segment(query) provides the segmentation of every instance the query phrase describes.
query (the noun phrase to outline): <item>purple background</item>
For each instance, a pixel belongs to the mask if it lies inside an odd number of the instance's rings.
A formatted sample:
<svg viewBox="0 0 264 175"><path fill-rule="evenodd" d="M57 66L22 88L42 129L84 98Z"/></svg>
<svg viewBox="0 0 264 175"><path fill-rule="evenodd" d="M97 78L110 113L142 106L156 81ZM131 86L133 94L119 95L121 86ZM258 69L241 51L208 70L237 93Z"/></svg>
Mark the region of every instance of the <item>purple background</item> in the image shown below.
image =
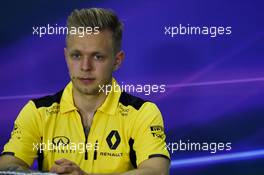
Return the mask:
<svg viewBox="0 0 264 175"><path fill-rule="evenodd" d="M166 93L147 96L141 94L136 95L153 101L158 104L163 115L166 129L168 142L176 142L180 140L198 142L232 142L232 150L228 152L221 151L215 154L207 152L189 151L177 151L171 154L172 159L171 174L220 175L224 174L247 175L259 175L264 174L263 160L264 134L264 100L264 74L263 70L264 62L264 15L263 11L264 3L260 0L229 1L227 0L203 1L187 0L125 1L114 0L106 1L12 1L2 2L0 9L1 28L0 33L0 53L1 57L0 70L0 78L1 82L0 91L0 147L1 151L8 139L13 126L13 122L20 110L27 101L33 97L56 92L64 87L69 80L63 54L64 42L64 36L45 36L41 38L32 35L32 26L64 25L67 17L74 8L98 7L113 8L124 22L125 27L124 31L123 48L126 53L126 58L122 67L116 74L117 80L129 83L146 84L167 84ZM176 36L172 39L164 34L164 26L179 26L179 24L195 26L232 26L232 34L212 38L208 36ZM199 159L210 155L207 162ZM217 161L218 155L227 155L222 159ZM234 158L227 157L236 153ZM187 162L193 159L193 163ZM249 154L243 156L245 152Z"/></svg>

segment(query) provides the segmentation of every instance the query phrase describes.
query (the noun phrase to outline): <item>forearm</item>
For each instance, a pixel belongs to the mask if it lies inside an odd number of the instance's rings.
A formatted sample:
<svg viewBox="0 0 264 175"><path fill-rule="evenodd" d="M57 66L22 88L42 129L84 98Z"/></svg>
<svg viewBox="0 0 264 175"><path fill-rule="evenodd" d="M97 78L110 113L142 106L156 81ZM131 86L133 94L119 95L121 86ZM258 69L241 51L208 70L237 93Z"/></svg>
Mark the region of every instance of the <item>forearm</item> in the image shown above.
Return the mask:
<svg viewBox="0 0 264 175"><path fill-rule="evenodd" d="M141 169L137 169L122 173L106 174L89 174L89 173L85 175L168 175L168 172L158 172L158 170L151 168L139 168Z"/></svg>
<svg viewBox="0 0 264 175"><path fill-rule="evenodd" d="M169 173L169 162L167 159L161 158L152 158L144 161L139 164L138 169L133 170L122 173L118 173L100 174L86 173L75 163L69 160L63 158L56 161L55 160L55 164L51 167L50 172L58 174L70 174L89 175L168 175Z"/></svg>
<svg viewBox="0 0 264 175"><path fill-rule="evenodd" d="M0 164L0 171L29 171L28 167L23 166L18 164L13 163L11 164Z"/></svg>
<svg viewBox="0 0 264 175"><path fill-rule="evenodd" d="M29 166L21 160L13 156L3 155L5 156L0 156L0 171L25 171L29 170Z"/></svg>

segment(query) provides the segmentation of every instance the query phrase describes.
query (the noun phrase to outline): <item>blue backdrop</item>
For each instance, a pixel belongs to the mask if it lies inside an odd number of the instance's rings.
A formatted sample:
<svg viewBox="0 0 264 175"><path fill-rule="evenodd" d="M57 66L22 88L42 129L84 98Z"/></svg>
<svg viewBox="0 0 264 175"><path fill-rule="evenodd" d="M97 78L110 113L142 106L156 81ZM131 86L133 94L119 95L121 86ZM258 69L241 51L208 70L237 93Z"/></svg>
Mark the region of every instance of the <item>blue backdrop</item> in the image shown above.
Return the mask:
<svg viewBox="0 0 264 175"><path fill-rule="evenodd" d="M220 175L224 174L241 175L264 175L264 126L264 100L264 74L263 70L264 62L264 15L263 11L264 3L260 0L232 0L205 0L201 1L189 0L167 0L123 1L117 0L101 1L17 1L12 0L0 3L0 20L1 24L0 37L0 78L1 82L0 91L0 150L7 142L13 127L13 122L22 107L29 99L56 92L64 87L69 80L63 53L65 35L48 35L41 37L32 34L34 26L60 25L65 26L67 16L74 8L101 7L114 9L124 23L124 31L123 48L126 54L125 62L115 76L118 81L133 84L166 84L166 92L147 95L140 93L136 95L157 103L163 115L167 137L167 142L175 145L181 141L186 142L231 143L232 149L228 151L219 151L215 152L191 150L187 151L177 150L170 150L172 159L171 174ZM209 35L165 35L165 27L178 27L181 25L186 26L218 26L231 27L231 34L224 34L213 37Z"/></svg>

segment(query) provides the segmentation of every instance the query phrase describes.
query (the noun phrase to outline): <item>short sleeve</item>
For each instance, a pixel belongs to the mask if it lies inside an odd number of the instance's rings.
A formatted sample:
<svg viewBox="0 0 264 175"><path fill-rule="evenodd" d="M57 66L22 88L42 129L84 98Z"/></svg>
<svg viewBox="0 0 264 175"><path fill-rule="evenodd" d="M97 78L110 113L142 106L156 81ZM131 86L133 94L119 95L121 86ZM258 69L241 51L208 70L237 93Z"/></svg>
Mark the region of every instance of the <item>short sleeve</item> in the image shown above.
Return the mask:
<svg viewBox="0 0 264 175"><path fill-rule="evenodd" d="M17 118L14 123L14 127L12 133L11 132L11 137L4 147L2 154L9 154L21 159L25 162L30 166L33 162L34 160L37 156L37 147L38 147L41 140L41 127L40 116L33 102L29 101L23 108L20 112Z"/></svg>
<svg viewBox="0 0 264 175"><path fill-rule="evenodd" d="M146 102L141 108L140 115L138 115L133 128L133 148L135 152L136 158L136 162L137 166L143 161L153 157L162 157L166 158L170 160L170 156L166 146L166 141L165 143L166 136L164 130L164 126L162 116L158 108L155 104L148 102Z"/></svg>

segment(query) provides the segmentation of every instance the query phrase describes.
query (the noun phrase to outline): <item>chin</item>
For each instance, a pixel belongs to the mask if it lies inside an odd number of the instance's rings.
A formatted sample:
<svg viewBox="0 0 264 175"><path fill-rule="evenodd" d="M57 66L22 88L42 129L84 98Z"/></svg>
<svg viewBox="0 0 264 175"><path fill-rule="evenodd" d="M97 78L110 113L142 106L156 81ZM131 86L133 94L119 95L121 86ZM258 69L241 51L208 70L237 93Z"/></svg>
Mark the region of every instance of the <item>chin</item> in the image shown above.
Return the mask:
<svg viewBox="0 0 264 175"><path fill-rule="evenodd" d="M81 93L87 95L98 95L99 93L99 92L98 88L90 87L82 87L78 88L77 86L77 90Z"/></svg>
<svg viewBox="0 0 264 175"><path fill-rule="evenodd" d="M98 90L89 90L85 89L82 93L86 95L98 95L99 94Z"/></svg>

